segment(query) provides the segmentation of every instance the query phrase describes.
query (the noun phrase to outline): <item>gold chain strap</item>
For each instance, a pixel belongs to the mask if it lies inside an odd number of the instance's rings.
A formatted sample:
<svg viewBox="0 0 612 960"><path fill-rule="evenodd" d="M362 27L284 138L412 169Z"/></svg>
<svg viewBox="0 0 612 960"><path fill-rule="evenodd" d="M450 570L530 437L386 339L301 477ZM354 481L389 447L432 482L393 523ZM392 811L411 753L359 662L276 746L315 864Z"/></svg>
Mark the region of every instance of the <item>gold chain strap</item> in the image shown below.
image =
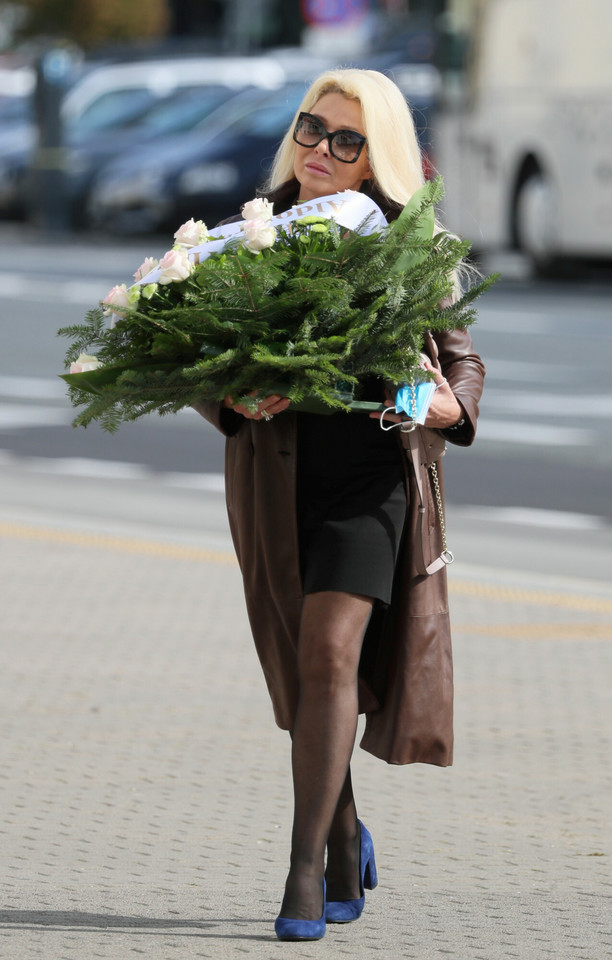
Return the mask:
<svg viewBox="0 0 612 960"><path fill-rule="evenodd" d="M432 476L434 487L437 509L440 523L442 544L443 549L442 556L446 558L446 563L451 563L454 559L453 553L448 548L445 519L438 474L437 470L436 463L432 462L429 466Z"/></svg>

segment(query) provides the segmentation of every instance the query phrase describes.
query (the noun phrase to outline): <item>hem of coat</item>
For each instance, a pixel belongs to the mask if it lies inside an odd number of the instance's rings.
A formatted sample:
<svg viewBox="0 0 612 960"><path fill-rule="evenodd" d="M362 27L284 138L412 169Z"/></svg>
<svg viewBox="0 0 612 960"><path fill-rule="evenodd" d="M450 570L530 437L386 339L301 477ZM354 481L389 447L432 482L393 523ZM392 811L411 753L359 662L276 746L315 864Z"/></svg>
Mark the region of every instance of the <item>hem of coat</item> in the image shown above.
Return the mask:
<svg viewBox="0 0 612 960"><path fill-rule="evenodd" d="M381 750L379 738L370 735L367 727L359 743L360 748L386 763L390 765L406 765L414 763L422 763L440 767L449 767L453 765L453 751L452 747L444 752L440 751L434 756L431 752L424 750L417 753L396 750L386 751ZM273 708L275 723L282 730L290 732L291 726L284 718L284 712L279 704L273 699ZM365 714L367 719L368 714L364 711L360 711L360 715Z"/></svg>
<svg viewBox="0 0 612 960"><path fill-rule="evenodd" d="M423 763L440 767L448 767L453 765L453 754L452 749L436 757L427 751L415 753L392 750L388 752L381 750L377 740L373 743L374 738L369 738L367 728L359 744L360 748L390 765L406 765L414 763Z"/></svg>

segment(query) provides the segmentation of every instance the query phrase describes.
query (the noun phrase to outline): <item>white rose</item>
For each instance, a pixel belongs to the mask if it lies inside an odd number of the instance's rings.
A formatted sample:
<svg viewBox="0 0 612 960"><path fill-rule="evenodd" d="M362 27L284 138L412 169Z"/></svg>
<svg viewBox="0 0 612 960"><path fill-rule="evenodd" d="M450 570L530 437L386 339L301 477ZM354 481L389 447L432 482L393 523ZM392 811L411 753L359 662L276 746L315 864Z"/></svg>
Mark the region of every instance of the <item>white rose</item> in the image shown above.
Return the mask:
<svg viewBox="0 0 612 960"><path fill-rule="evenodd" d="M246 246L253 252L257 253L266 248L272 247L276 239L276 232L275 228L266 224L266 222L260 219L252 219L245 222L242 228L246 238Z"/></svg>
<svg viewBox="0 0 612 960"><path fill-rule="evenodd" d="M243 205L242 210L243 219L247 221L258 219L264 221L268 221L272 218L273 212L273 205L266 198L256 198Z"/></svg>
<svg viewBox="0 0 612 960"><path fill-rule="evenodd" d="M83 354L80 354L76 362L71 363L70 368L70 374L86 372L93 370L101 366L100 362L95 356Z"/></svg>
<svg viewBox="0 0 612 960"><path fill-rule="evenodd" d="M130 304L127 288L125 283L123 284L114 286L106 295L102 303L107 305L104 309L104 313L108 315L114 312L122 317L124 308L129 308Z"/></svg>
<svg viewBox="0 0 612 960"><path fill-rule="evenodd" d="M158 279L159 284L166 284L181 281L188 278L193 268L193 264L189 260L186 250L182 249L172 249L167 252L159 263L160 273Z"/></svg>
<svg viewBox="0 0 612 960"><path fill-rule="evenodd" d="M141 280L158 265L158 260L148 256L139 267L134 274L134 278L137 282Z"/></svg>
<svg viewBox="0 0 612 960"><path fill-rule="evenodd" d="M178 245L187 248L195 246L207 240L208 236L208 231L206 226L202 220L195 221L191 218L179 227L179 229L175 232L174 237Z"/></svg>

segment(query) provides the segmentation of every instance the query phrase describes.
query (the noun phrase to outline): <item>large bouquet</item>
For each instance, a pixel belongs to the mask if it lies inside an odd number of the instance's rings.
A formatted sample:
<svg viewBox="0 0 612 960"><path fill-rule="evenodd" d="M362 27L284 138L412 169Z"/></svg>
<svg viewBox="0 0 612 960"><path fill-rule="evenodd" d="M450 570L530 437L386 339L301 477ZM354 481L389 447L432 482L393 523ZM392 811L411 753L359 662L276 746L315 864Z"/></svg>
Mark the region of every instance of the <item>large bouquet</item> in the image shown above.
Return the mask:
<svg viewBox="0 0 612 960"><path fill-rule="evenodd" d="M73 424L86 426L94 419L112 433L122 421L134 420L149 412L170 413L199 401L220 401L229 393L235 401L256 405L259 398L278 393L290 399L293 407L329 412L359 406L358 383L372 375L390 384L410 383L423 374L418 364L425 332L451 330L469 325L476 316L471 302L493 282L491 277L474 286L456 302L452 302L454 272L469 249L466 243L445 232L435 232L434 206L443 192L439 178L415 193L396 221L387 225L378 207L362 194L346 192L274 217L268 201L254 200L243 209L244 220L209 235L203 223L190 221L175 234L176 244L159 263L148 258L136 273L133 286L116 286L82 324L61 329L59 333L73 339L65 357L71 373L64 375L74 406L84 406ZM357 224L352 209L355 201L361 216ZM363 201L369 210L363 218Z"/></svg>

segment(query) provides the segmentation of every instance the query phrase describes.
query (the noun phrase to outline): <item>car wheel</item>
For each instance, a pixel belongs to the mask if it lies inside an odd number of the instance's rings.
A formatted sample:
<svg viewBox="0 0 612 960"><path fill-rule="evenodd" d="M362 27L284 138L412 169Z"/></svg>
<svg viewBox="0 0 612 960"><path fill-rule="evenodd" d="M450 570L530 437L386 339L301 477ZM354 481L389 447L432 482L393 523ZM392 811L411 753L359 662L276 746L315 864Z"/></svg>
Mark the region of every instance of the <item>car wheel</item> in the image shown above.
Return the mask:
<svg viewBox="0 0 612 960"><path fill-rule="evenodd" d="M543 172L539 171L531 174L519 187L515 203L515 218L516 238L519 249L531 260L537 271L542 273L549 272L554 265L556 258L557 211L554 189L549 178Z"/></svg>

